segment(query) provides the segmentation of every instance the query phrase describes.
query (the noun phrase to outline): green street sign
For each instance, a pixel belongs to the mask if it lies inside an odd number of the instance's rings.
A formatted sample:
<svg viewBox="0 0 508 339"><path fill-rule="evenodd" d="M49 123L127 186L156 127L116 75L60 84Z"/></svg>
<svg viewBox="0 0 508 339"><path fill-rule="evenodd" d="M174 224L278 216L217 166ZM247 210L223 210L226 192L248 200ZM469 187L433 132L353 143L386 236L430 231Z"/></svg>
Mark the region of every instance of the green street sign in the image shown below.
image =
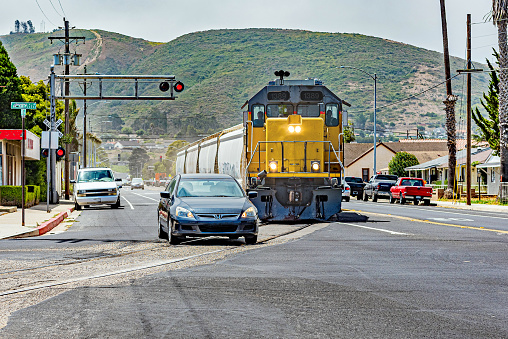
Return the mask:
<svg viewBox="0 0 508 339"><path fill-rule="evenodd" d="M36 109L36 103L28 102L11 102L11 109Z"/></svg>

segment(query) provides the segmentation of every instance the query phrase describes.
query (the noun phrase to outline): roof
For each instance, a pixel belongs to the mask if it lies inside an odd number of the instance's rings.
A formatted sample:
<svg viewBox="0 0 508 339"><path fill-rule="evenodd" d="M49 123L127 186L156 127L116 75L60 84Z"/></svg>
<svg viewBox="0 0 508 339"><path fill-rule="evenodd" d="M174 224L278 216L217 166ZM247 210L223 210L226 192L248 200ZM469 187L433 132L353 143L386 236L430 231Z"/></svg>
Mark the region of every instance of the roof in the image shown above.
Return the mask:
<svg viewBox="0 0 508 339"><path fill-rule="evenodd" d="M415 155L419 162L423 163L444 155L448 153L447 145L446 141L425 141L413 140L415 141L395 142L379 142L376 147L385 146L394 153L401 152L407 152ZM373 149L373 144L369 143L349 143L345 145L345 166L348 167Z"/></svg>
<svg viewBox="0 0 508 339"><path fill-rule="evenodd" d="M444 156L438 157L426 162L413 166L405 168L405 170L422 170L432 168L448 168L448 155ZM486 149L477 149L473 151L471 159L472 162L478 161L481 163L485 162L492 152L490 148ZM457 165L464 164L466 163L466 149L456 152Z"/></svg>

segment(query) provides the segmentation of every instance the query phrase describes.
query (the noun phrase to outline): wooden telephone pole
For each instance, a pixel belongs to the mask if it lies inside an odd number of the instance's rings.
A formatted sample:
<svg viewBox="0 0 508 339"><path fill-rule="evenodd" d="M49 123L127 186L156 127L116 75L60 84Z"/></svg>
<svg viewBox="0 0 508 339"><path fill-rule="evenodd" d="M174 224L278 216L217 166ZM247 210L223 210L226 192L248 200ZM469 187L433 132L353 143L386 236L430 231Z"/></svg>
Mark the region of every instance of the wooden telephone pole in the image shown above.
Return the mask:
<svg viewBox="0 0 508 339"><path fill-rule="evenodd" d="M69 75L71 62L70 43L73 41L77 41L81 40L85 41L85 37L73 37L69 36L69 21L64 19L64 36L52 37L48 37L51 41L55 40L59 40L64 42L65 48L65 52L63 56L63 63L65 67L64 75ZM69 200L70 192L69 188L70 184L70 175L69 160L70 148L69 144L65 144L65 164L64 168L65 192L65 199ZM69 118L69 100L65 98L65 129L64 133L67 137L70 131ZM64 87L65 92L65 96L69 96L69 82L65 81ZM77 57L81 55L74 54L74 63L73 61L74 66L79 66L79 57Z"/></svg>

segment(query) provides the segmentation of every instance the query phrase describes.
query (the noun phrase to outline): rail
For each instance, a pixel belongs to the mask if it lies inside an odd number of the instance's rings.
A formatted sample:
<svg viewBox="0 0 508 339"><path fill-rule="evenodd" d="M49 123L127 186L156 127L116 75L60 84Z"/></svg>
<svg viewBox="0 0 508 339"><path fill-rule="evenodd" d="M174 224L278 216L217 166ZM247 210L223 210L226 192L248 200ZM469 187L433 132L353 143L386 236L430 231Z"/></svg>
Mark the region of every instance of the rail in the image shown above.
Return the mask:
<svg viewBox="0 0 508 339"><path fill-rule="evenodd" d="M281 145L281 159L282 157L281 173L285 173L284 158L284 143L290 143L294 144L299 143L304 143L304 172L286 172L289 173L312 173L307 171L307 143L319 143L328 144L328 162L324 162L328 167L328 176L330 176L331 158L332 150L338 160L337 162L333 162L333 164L339 164L341 169L341 178L345 177L344 176L344 167L340 157L340 154L335 150L331 141L258 141L255 148L253 152L251 150L251 156L245 170L245 177L249 183L249 168L257 152L258 154L258 173L261 169L261 144L280 143Z"/></svg>

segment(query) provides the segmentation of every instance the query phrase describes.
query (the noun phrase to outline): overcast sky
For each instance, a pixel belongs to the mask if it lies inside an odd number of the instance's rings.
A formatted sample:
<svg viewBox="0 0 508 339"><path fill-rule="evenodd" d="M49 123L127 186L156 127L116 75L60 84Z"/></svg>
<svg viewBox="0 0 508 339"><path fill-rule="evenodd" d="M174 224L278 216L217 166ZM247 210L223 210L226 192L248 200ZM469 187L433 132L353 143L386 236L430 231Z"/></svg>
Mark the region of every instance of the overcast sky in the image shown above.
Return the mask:
<svg viewBox="0 0 508 339"><path fill-rule="evenodd" d="M26 21L31 19L38 32L42 30L41 24L44 20L46 32L63 25L63 12L73 27L89 29L101 29L153 41L166 42L184 34L211 29L230 28L279 28L300 29L325 32L356 33L385 38L437 51L443 51L439 0L256 0L252 1L234 0L90 0L83 1L68 0L17 0L2 2L0 17L0 34L7 34L14 29L14 20ZM472 61L485 62L486 57L491 57L492 48L497 46L497 31L491 22L484 23L484 18L492 6L492 0L446 0L450 54L465 58L466 28L466 14L470 12L473 24L472 29Z"/></svg>

